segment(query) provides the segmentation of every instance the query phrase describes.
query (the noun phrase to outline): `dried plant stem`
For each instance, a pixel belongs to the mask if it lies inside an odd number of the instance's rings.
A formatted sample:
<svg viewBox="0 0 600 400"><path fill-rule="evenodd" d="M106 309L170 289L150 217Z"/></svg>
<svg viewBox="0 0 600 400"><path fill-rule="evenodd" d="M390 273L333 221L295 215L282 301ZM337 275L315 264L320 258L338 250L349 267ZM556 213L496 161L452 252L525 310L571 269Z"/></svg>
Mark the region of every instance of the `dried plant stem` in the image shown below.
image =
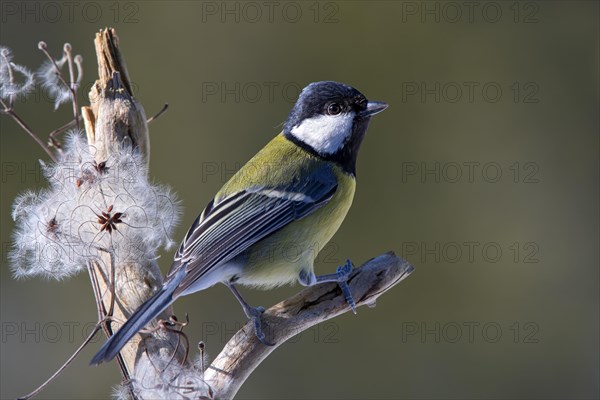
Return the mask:
<svg viewBox="0 0 600 400"><path fill-rule="evenodd" d="M147 120L147 124L149 124L157 119L165 112L166 112L169 106L169 104L167 103L165 103L161 110L158 113L151 117Z"/></svg>
<svg viewBox="0 0 600 400"><path fill-rule="evenodd" d="M15 113L13 109L6 104L1 98L0 103L3 107L2 113L3 112L11 116L24 131L29 134L30 137L47 153L51 160L55 162L57 161L57 158L37 135L35 135L29 126Z"/></svg>
<svg viewBox="0 0 600 400"><path fill-rule="evenodd" d="M71 94L72 103L74 119L77 129L79 129L79 109L77 101L76 86L74 65L73 56L71 52L71 46L67 43L64 47L64 51L67 57L70 82L68 86L70 90Z"/></svg>
<svg viewBox="0 0 600 400"><path fill-rule="evenodd" d="M100 329L103 329L108 336L112 335L112 329L110 325L113 313L115 300L114 288L115 274L115 261L113 252L107 249L101 248L97 248L98 250L109 254L111 262L111 280L112 284L108 285L111 291L111 297L108 312L106 309L98 282L94 263L89 263L87 268L90 278L97 308L97 315L98 321L93 331L88 337L73 354L55 373L36 389L30 393L19 399L28 399L38 394L64 371L69 365L80 353ZM129 374L121 358L119 363L124 383L130 380ZM135 398L133 392L131 392L132 398Z"/></svg>
<svg viewBox="0 0 600 400"><path fill-rule="evenodd" d="M106 309L103 299L103 297L96 272L96 265L91 263L88 266L88 270L96 304L99 323L98 325L102 328L106 336L109 337L113 334L111 323L113 316L114 303L116 296L114 293L114 284L111 286L113 291L111 297L110 314ZM122 382L129 382L131 378L129 371L120 353L116 358L122 377ZM136 398L130 386L129 388L132 399Z"/></svg>
<svg viewBox="0 0 600 400"><path fill-rule="evenodd" d="M78 72L78 77L76 82L75 77L74 60L71 51L71 46L68 42L62 47L67 60L70 82L66 81L61 71L53 57L48 53L46 42L39 42L38 47L52 64L55 70L56 75L63 85L64 85L69 89L73 110L74 119L73 120L76 128L79 129L79 121L80 117L76 90L82 77L83 72L81 63L81 59L78 55L76 61ZM54 139L53 135L50 139ZM60 145L56 147L60 148Z"/></svg>
<svg viewBox="0 0 600 400"><path fill-rule="evenodd" d="M78 127L78 125L75 120L72 120L58 128L49 133L48 138L49 143L47 144L51 145L59 150L60 150L61 146L59 142L56 140L56 136L74 127ZM82 119L79 115L78 121Z"/></svg>
<svg viewBox="0 0 600 400"><path fill-rule="evenodd" d="M88 336L72 355L68 358L62 366L58 368L56 372L51 376L40 386L30 393L17 399L21 400L26 400L31 398L39 394L43 389L63 372L80 353L87 345L93 338L100 329L100 323L97 323L91 333Z"/></svg>

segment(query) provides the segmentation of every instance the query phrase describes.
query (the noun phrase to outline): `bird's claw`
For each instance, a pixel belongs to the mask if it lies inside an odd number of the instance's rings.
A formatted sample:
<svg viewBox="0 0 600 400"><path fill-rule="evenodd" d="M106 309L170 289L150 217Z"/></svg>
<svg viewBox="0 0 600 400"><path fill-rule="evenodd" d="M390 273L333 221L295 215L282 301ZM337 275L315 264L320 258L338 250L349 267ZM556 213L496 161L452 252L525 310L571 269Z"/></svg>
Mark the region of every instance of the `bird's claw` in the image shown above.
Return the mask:
<svg viewBox="0 0 600 400"><path fill-rule="evenodd" d="M262 329L261 317L265 310L265 308L261 306L257 307L250 307L245 310L247 316L253 323L255 335L260 342L267 346L274 346L274 344L266 340L265 335Z"/></svg>
<svg viewBox="0 0 600 400"><path fill-rule="evenodd" d="M351 273L353 269L353 263L348 259L346 263L342 266L337 267L336 271L341 281L346 281L348 277Z"/></svg>
<svg viewBox="0 0 600 400"><path fill-rule="evenodd" d="M340 266L335 270L338 275L338 283L344 295L347 302L355 315L357 313L356 309L356 305L349 287L347 281L353 269L353 265L349 258L344 266Z"/></svg>

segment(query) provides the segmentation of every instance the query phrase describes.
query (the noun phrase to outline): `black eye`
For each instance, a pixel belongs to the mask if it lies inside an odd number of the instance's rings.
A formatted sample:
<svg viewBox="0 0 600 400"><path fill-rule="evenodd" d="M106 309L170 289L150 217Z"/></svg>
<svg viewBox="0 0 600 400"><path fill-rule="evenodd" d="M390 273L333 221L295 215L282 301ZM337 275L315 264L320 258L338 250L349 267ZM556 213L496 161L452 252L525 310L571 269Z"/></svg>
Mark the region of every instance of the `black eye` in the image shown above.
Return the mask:
<svg viewBox="0 0 600 400"><path fill-rule="evenodd" d="M334 116L340 114L342 110L342 108L339 104L335 103L332 103L327 106L327 114L330 115Z"/></svg>

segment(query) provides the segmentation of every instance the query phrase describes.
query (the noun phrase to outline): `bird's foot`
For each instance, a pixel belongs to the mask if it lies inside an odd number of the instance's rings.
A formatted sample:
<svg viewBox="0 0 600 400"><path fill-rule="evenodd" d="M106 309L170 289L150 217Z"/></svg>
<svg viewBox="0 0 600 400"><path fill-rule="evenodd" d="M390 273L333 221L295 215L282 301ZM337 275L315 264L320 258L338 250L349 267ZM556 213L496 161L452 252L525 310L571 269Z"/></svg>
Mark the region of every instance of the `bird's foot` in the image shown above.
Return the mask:
<svg viewBox="0 0 600 400"><path fill-rule="evenodd" d="M246 315L253 323L255 335L260 342L267 346L274 346L274 344L266 340L265 335L262 328L261 317L265 310L265 308L260 306L258 307L253 307L249 306L244 309Z"/></svg>
<svg viewBox="0 0 600 400"><path fill-rule="evenodd" d="M348 259L345 265L339 266L336 270L336 274L339 276L337 281L344 295L347 302L351 308L354 314L356 314L356 305L349 287L347 281L353 269L353 263Z"/></svg>

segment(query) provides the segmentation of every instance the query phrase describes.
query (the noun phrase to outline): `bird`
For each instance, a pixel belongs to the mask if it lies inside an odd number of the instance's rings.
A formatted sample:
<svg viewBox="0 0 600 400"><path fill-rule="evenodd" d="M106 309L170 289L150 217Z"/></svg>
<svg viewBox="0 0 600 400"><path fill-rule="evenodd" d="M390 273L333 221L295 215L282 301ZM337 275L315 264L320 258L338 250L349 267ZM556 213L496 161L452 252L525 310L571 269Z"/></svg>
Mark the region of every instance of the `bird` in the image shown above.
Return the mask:
<svg viewBox="0 0 600 400"><path fill-rule="evenodd" d="M92 366L113 359L129 340L177 299L221 283L227 286L241 305L248 319L252 321L256 337L265 345L271 345L262 329L261 316L266 309L249 305L237 289L238 285L267 289L296 282L306 287L326 282L337 282L350 306L356 313L354 300L346 282L353 268L350 259L333 273L317 276L314 271L314 260L338 229L351 206L355 191L357 157L372 116L386 109L389 104L369 100L358 90L348 85L332 81L312 82L303 89L283 125L282 132L277 135L226 182L191 225L175 255L174 260L161 288L136 310L116 333L107 340L91 361Z"/></svg>

